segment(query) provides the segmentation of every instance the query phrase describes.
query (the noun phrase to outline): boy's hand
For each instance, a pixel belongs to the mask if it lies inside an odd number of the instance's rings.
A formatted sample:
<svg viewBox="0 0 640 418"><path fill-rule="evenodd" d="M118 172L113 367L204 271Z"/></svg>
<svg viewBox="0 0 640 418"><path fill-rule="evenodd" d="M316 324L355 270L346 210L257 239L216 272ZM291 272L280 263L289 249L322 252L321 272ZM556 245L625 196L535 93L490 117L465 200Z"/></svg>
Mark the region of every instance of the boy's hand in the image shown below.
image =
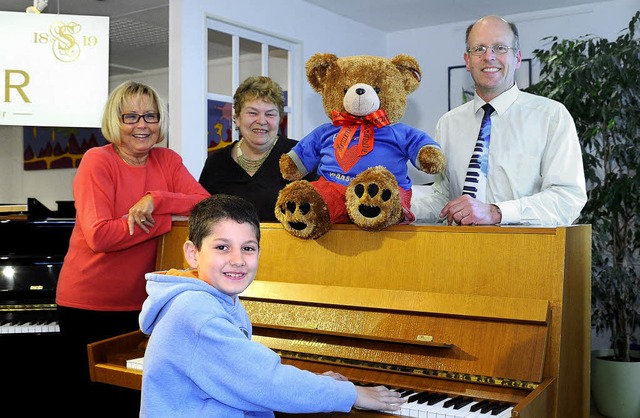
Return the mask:
<svg viewBox="0 0 640 418"><path fill-rule="evenodd" d="M400 410L400 405L407 401L401 397L400 393L389 389L383 386L371 386L373 387L355 386L358 394L354 407L358 409L363 409L385 411L396 411Z"/></svg>

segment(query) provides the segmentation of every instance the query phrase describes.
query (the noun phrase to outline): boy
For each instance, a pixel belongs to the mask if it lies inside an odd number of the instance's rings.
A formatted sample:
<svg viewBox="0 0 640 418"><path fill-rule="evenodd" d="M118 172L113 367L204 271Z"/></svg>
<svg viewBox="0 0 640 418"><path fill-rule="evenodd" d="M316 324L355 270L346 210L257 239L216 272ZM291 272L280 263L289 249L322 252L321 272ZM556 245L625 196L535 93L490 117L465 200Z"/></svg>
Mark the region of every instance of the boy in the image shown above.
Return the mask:
<svg viewBox="0 0 640 418"><path fill-rule="evenodd" d="M152 273L146 274L148 295L140 315L140 327L144 333L151 334L146 351L142 387L141 417L242 417L249 416L274 417L273 411L292 413L341 411L346 413L352 408L398 411L402 402L400 394L383 387L357 387L340 374L330 372L320 375L281 364L279 356L264 345L251 341L252 325L238 297L253 281L258 267L260 232L259 218L253 205L240 197L217 194L195 205L190 215L188 239L183 248L186 260L193 269Z"/></svg>

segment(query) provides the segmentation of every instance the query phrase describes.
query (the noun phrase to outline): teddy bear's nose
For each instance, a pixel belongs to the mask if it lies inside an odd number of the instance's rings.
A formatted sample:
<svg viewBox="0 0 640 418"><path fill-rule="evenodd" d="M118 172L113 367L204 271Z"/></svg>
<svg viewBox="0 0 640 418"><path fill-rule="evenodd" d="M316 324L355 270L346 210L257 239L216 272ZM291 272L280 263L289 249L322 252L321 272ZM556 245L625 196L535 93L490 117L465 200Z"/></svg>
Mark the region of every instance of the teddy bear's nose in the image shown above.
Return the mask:
<svg viewBox="0 0 640 418"><path fill-rule="evenodd" d="M357 95L361 95L365 94L365 89L363 88L357 88L355 91Z"/></svg>

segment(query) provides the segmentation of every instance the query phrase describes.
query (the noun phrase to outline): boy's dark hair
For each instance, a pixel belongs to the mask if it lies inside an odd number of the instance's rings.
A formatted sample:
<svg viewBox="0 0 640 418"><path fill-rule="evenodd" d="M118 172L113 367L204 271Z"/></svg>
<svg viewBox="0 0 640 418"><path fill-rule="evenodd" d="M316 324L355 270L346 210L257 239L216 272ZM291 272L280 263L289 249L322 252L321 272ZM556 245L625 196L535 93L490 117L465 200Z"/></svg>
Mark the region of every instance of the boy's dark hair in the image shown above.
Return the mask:
<svg viewBox="0 0 640 418"><path fill-rule="evenodd" d="M221 194L216 194L197 203L193 208L189 219L188 238L200 251L203 239L210 234L212 226L221 221L227 219L234 220L240 224L247 223L251 225L254 229L258 243L260 242L260 227L258 214L253 204L245 199L237 196Z"/></svg>

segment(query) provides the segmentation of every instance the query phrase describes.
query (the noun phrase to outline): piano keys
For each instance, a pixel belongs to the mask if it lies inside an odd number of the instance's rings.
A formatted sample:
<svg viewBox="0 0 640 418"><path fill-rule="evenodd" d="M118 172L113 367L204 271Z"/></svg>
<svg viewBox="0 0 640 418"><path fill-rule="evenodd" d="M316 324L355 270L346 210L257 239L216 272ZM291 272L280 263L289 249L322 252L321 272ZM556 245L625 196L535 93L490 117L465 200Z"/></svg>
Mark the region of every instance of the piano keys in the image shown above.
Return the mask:
<svg viewBox="0 0 640 418"><path fill-rule="evenodd" d="M256 280L241 296L254 325L254 338L279 353L283 362L314 372L335 371L360 384L380 384L400 390L437 393L451 399L470 398L480 410L457 411L476 417L489 413L482 405L498 405L505 410L495 413L515 418L587 418L589 413L590 279L590 227L585 225L557 228L497 227L395 226L372 234L350 225L336 225L319 240L300 240L287 234L279 224L262 224L261 263ZM116 360L113 354L136 357L144 338L140 333L108 341L91 344L89 350L96 353L89 367L96 381L140 388L141 372L126 369L124 360ZM181 248L187 234L187 222L175 220L173 229L159 241L157 269L185 266ZM443 415L443 410L430 411L415 399L417 408L404 407L400 414L352 410L350 416L374 417ZM339 414L296 414L291 416L343 416ZM487 248L486 252L468 252L468 248Z"/></svg>
<svg viewBox="0 0 640 418"><path fill-rule="evenodd" d="M419 392L411 390L404 390L402 399L406 402L402 405L401 411L393 412L389 414L407 417L428 418L504 418L511 417L511 412L513 408L511 404L486 400L475 400L469 397L461 396L448 397L447 395L429 391Z"/></svg>
<svg viewBox="0 0 640 418"><path fill-rule="evenodd" d="M5 334L30 334L59 333L60 331L56 313L56 305L54 304L31 304L9 305L0 305L0 335Z"/></svg>

